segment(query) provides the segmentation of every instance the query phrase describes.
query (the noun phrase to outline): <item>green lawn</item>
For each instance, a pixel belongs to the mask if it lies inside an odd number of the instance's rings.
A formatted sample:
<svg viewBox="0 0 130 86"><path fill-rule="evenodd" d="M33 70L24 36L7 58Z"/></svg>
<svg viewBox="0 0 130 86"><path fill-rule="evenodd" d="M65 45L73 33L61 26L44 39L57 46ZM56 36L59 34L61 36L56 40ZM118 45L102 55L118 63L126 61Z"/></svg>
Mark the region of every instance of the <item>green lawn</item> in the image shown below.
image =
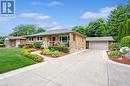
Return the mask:
<svg viewBox="0 0 130 86"><path fill-rule="evenodd" d="M29 65L34 64L36 63L32 60L23 56L20 54L22 49L18 48L6 49L2 48L4 49L0 49L0 73L2 73L12 70L23 67Z"/></svg>

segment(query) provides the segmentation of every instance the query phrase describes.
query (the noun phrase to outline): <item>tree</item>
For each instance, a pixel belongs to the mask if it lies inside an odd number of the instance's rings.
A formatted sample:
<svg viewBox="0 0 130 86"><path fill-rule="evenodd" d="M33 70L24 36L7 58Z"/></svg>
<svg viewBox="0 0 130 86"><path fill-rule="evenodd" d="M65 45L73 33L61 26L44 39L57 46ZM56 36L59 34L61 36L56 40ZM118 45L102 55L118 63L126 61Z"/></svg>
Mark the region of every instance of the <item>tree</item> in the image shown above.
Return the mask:
<svg viewBox="0 0 130 86"><path fill-rule="evenodd" d="M17 27L13 28L13 32L9 35L14 36L20 36L31 35L37 33L46 31L44 29L40 27L37 29L38 28L34 25L18 25L20 26L15 26Z"/></svg>
<svg viewBox="0 0 130 86"><path fill-rule="evenodd" d="M113 10L110 15L107 22L108 29L107 30L107 34L109 34L109 35L114 37L116 40L119 32L120 24L124 21L125 17L127 14L127 7L122 5L120 5L116 7L117 8Z"/></svg>
<svg viewBox="0 0 130 86"><path fill-rule="evenodd" d="M86 25L82 26L75 26L72 30L80 33L85 35L89 37L97 37L106 36L106 24L104 20L102 19L98 19L94 21L93 21Z"/></svg>
<svg viewBox="0 0 130 86"><path fill-rule="evenodd" d="M98 19L94 21L93 21L88 24L87 28L85 28L87 32L86 36L87 35L90 37L101 37L106 35L106 25L103 19Z"/></svg>
<svg viewBox="0 0 130 86"><path fill-rule="evenodd" d="M117 41L120 41L120 39L126 36L129 36L130 34L130 19L128 19L128 15L127 17L126 15L124 20L120 25L120 27L117 39Z"/></svg>
<svg viewBox="0 0 130 86"><path fill-rule="evenodd" d="M126 36L130 36L130 19L128 19L126 25Z"/></svg>
<svg viewBox="0 0 130 86"><path fill-rule="evenodd" d="M45 29L41 27L39 27L36 32L37 33L45 32Z"/></svg>
<svg viewBox="0 0 130 86"><path fill-rule="evenodd" d="M78 32L85 35L85 33L84 26L76 26L72 28L73 31Z"/></svg>

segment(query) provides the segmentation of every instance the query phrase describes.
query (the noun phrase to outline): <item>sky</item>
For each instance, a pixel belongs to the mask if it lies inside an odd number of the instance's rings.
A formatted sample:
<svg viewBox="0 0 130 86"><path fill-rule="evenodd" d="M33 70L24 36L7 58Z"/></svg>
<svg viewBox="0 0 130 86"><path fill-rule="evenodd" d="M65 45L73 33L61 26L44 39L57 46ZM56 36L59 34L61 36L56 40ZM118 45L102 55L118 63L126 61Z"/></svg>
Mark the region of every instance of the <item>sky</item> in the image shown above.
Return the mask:
<svg viewBox="0 0 130 86"><path fill-rule="evenodd" d="M107 19L108 16L113 9L118 5L123 4L127 4L127 0L15 0L15 15L11 17L0 17L0 35L7 35L12 32L14 27L15 27L22 24L33 24L39 27L44 27L48 32L48 30L61 29L70 29L75 26L79 25L83 25L87 24L92 21L99 18Z"/></svg>

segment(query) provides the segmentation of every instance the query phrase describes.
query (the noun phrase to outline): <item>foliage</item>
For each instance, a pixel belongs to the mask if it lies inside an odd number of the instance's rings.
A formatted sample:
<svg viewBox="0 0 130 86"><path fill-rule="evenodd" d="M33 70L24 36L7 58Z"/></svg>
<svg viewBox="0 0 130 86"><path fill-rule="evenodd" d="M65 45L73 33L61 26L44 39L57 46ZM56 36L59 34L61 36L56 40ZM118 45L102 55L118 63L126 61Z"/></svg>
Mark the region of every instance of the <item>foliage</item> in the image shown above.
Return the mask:
<svg viewBox="0 0 130 86"><path fill-rule="evenodd" d="M53 51L52 53L51 51L51 56L54 57L58 57L60 55L59 51Z"/></svg>
<svg viewBox="0 0 130 86"><path fill-rule="evenodd" d="M41 27L39 27L36 32L37 33L45 32L45 29Z"/></svg>
<svg viewBox="0 0 130 86"><path fill-rule="evenodd" d="M26 66L33 64L36 64L34 63L36 62L31 59L27 58L21 54L22 49L18 48L2 48L4 49L0 49L0 73L2 73L12 70Z"/></svg>
<svg viewBox="0 0 130 86"><path fill-rule="evenodd" d="M35 42L34 45L35 48L40 48L41 46L41 42Z"/></svg>
<svg viewBox="0 0 130 86"><path fill-rule="evenodd" d="M39 27L37 30L37 27L34 25L18 25L20 26L15 26L17 27L13 28L13 32L9 35L14 36L20 36L31 35L37 33L46 31L44 29Z"/></svg>
<svg viewBox="0 0 130 86"><path fill-rule="evenodd" d="M97 37L106 36L107 35L106 32L106 28L107 28L106 24L104 20L100 18L101 19L98 19L89 23L88 25L82 26L75 26L72 30L80 33L85 35L89 37Z"/></svg>
<svg viewBox="0 0 130 86"><path fill-rule="evenodd" d="M126 36L129 36L130 34L130 19L128 19L126 25Z"/></svg>
<svg viewBox="0 0 130 86"><path fill-rule="evenodd" d="M27 50L28 49L24 49L22 52L23 55L37 62L42 62L43 61L43 57L40 56L36 54L31 54L29 49Z"/></svg>
<svg viewBox="0 0 130 86"><path fill-rule="evenodd" d="M69 48L65 46L53 46L51 47L51 46L47 48L51 50L53 49L54 50L61 51L67 53L69 53Z"/></svg>
<svg viewBox="0 0 130 86"><path fill-rule="evenodd" d="M48 49L43 49L42 52L42 54L47 55L51 54L50 50Z"/></svg>
<svg viewBox="0 0 130 86"><path fill-rule="evenodd" d="M117 40L120 41L120 39L126 36L129 36L130 34L130 19L128 19L128 16L125 16L125 18L123 22L123 23L120 24L120 27L118 36Z"/></svg>
<svg viewBox="0 0 130 86"><path fill-rule="evenodd" d="M121 51L117 50L115 51L111 51L111 55L113 59L114 58L122 54L119 52Z"/></svg>
<svg viewBox="0 0 130 86"><path fill-rule="evenodd" d="M3 44L4 37L2 36L0 36L0 44Z"/></svg>
<svg viewBox="0 0 130 86"><path fill-rule="evenodd" d="M107 24L108 28L107 31L108 35L113 36L117 41L117 37L119 32L120 24L123 23L124 20L127 13L126 8L126 6L122 5L120 5L116 7L111 13L108 19Z"/></svg>
<svg viewBox="0 0 130 86"><path fill-rule="evenodd" d="M130 3L129 1L127 5L119 5L113 9L108 17L107 21L106 22L102 19L98 19L89 23L89 24L82 26L75 26L73 29L73 31L75 31L85 35L89 37L95 37L108 36L112 36L114 37L116 41L120 41L120 40L122 37L130 35L130 19L129 21L130 15Z"/></svg>
<svg viewBox="0 0 130 86"><path fill-rule="evenodd" d="M5 47L5 44L0 44L0 47Z"/></svg>
<svg viewBox="0 0 130 86"><path fill-rule="evenodd" d="M120 50L121 53L123 54L127 54L129 51L130 50L129 47L122 47Z"/></svg>
<svg viewBox="0 0 130 86"><path fill-rule="evenodd" d="M109 49L112 50L119 50L120 48L120 43L112 43L109 45Z"/></svg>
<svg viewBox="0 0 130 86"><path fill-rule="evenodd" d="M122 38L121 40L121 44L124 48L125 46L130 48L130 36L126 36Z"/></svg>
<svg viewBox="0 0 130 86"><path fill-rule="evenodd" d="M84 26L76 26L72 28L73 31L78 32L82 34L86 35L85 32Z"/></svg>
<svg viewBox="0 0 130 86"><path fill-rule="evenodd" d="M25 49L32 48L33 48L33 44L25 44L24 47Z"/></svg>
<svg viewBox="0 0 130 86"><path fill-rule="evenodd" d="M22 44L19 44L18 47L20 48L22 48L26 45Z"/></svg>

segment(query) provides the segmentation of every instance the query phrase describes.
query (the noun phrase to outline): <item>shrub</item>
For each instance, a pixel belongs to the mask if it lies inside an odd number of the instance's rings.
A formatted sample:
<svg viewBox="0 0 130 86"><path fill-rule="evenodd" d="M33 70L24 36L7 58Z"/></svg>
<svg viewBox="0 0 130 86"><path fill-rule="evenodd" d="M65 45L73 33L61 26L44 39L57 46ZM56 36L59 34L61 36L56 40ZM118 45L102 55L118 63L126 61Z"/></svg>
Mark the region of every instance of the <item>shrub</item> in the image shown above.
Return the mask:
<svg viewBox="0 0 130 86"><path fill-rule="evenodd" d="M49 49L43 49L42 54L46 55L51 54Z"/></svg>
<svg viewBox="0 0 130 86"><path fill-rule="evenodd" d="M130 49L128 48L130 47L122 47L120 50L120 51L123 55L128 54Z"/></svg>
<svg viewBox="0 0 130 86"><path fill-rule="evenodd" d="M23 51L22 49L22 53L21 51L22 55L24 55L26 57L31 59L37 62L42 62L44 60L43 57L40 56L35 54L31 54L29 49L27 50L28 49L24 49Z"/></svg>
<svg viewBox="0 0 130 86"><path fill-rule="evenodd" d="M62 52L69 53L69 48L67 47L63 47L62 50Z"/></svg>
<svg viewBox="0 0 130 86"><path fill-rule="evenodd" d="M25 44L24 48L26 49L29 48L33 48L33 44Z"/></svg>
<svg viewBox="0 0 130 86"><path fill-rule="evenodd" d="M5 44L0 44L0 47L5 47Z"/></svg>
<svg viewBox="0 0 130 86"><path fill-rule="evenodd" d="M121 51L117 50L115 51L111 51L111 55L113 59L114 58L122 54L119 52Z"/></svg>
<svg viewBox="0 0 130 86"><path fill-rule="evenodd" d="M22 48L26 45L22 44L19 44L18 47L20 48Z"/></svg>
<svg viewBox="0 0 130 86"><path fill-rule="evenodd" d="M127 37L123 37L121 40L121 44L124 48L125 46L130 48L130 36L125 36Z"/></svg>
<svg viewBox="0 0 130 86"><path fill-rule="evenodd" d="M43 61L43 57L40 56L36 54L30 54L29 57L30 58L35 61L38 62L42 62Z"/></svg>
<svg viewBox="0 0 130 86"><path fill-rule="evenodd" d="M112 50L119 50L120 48L120 44L118 43L112 43L111 45L110 43L109 49Z"/></svg>
<svg viewBox="0 0 130 86"><path fill-rule="evenodd" d="M35 42L34 45L35 48L40 48L41 46L41 42Z"/></svg>
<svg viewBox="0 0 130 86"><path fill-rule="evenodd" d="M60 55L59 51L53 51L55 52L51 52L51 56L54 57L58 57Z"/></svg>
<svg viewBox="0 0 130 86"><path fill-rule="evenodd" d="M69 48L64 46L51 46L53 47L48 47L48 49L53 50L61 51L67 53L69 52Z"/></svg>

